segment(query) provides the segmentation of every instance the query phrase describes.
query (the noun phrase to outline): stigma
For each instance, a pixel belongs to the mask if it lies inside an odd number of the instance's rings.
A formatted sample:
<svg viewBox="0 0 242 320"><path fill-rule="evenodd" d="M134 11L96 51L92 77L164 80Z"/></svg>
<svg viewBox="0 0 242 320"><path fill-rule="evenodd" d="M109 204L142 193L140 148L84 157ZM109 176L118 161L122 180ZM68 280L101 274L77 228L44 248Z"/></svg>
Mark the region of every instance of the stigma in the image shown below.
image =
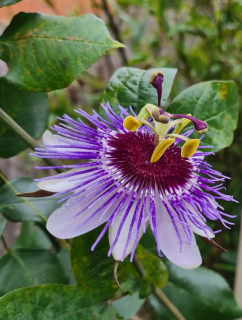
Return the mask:
<svg viewBox="0 0 242 320"><path fill-rule="evenodd" d="M129 116L124 119L123 126L127 131L133 132L137 131L143 125L148 127L154 135L153 144L154 142L155 148L150 159L150 163L156 162L161 158L168 148L172 147L173 144L176 144L176 139L183 142L183 146L181 148L181 158L189 158L194 155L199 145L200 139L190 139L185 135L180 134L183 129L187 126L193 124L194 129L199 135L207 133L208 127L207 123L194 117L190 114L172 114L168 113L161 108L162 85L164 78L164 74L160 71L156 71L151 74L150 83L157 91L158 97L158 102L157 106L149 103L142 108L137 116Z"/></svg>

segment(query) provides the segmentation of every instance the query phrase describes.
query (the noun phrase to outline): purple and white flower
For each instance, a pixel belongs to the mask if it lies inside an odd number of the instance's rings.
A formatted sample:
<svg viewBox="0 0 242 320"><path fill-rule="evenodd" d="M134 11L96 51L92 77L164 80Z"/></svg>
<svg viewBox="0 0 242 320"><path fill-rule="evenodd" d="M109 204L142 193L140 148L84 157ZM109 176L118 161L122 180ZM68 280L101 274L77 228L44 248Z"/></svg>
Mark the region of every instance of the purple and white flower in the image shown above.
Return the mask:
<svg viewBox="0 0 242 320"><path fill-rule="evenodd" d="M197 268L202 261L199 249L196 243L195 233L210 240L219 231L214 231L206 224L207 220L220 220L224 228L232 224L226 220L228 216L217 202L219 200L234 201L232 196L221 194L221 183L227 178L216 171L203 158L213 152L204 152L204 146L198 146L199 140L189 139L193 129L181 134L176 133L182 130L187 120L182 115L182 120L170 122L173 115L160 112L164 117L156 116L155 106L149 105L137 117L131 110L131 114L120 106L120 114L116 114L108 104L102 106L106 114L105 120L94 111L92 116L81 110L75 111L81 116L87 119L95 128L89 126L80 119L74 120L65 114L60 124L53 127L56 134L46 131L43 137L44 145L36 149L35 156L42 158L77 160L78 164L64 165L53 168L69 169L69 171L39 180L39 188L62 196L63 205L52 213L47 222L47 228L51 234L59 238L68 239L84 234L103 224L103 229L91 248L92 251L108 229L110 248L108 256L112 254L115 260L122 261L130 254L131 262L137 245L149 224L153 232L159 254L163 253L171 262L185 269ZM158 133L162 126L166 126L166 130L161 135ZM195 125L205 125L196 119ZM180 144L184 139L185 144L182 148ZM142 116L148 109L149 115ZM170 133L175 128L179 129Z"/></svg>

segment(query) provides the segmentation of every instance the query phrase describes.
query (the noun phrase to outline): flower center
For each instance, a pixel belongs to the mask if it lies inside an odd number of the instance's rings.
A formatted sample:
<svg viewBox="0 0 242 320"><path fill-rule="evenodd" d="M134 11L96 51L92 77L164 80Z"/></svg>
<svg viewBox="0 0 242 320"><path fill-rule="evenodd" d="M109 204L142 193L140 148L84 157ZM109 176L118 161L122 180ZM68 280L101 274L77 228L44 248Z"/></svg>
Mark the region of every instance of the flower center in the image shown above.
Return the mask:
<svg viewBox="0 0 242 320"><path fill-rule="evenodd" d="M110 165L118 169L127 181L131 178L136 185L140 185L143 181L143 186L146 187L150 185L153 189L156 184L160 190L171 192L171 187L175 192L179 187L183 187L187 184L188 180L192 178L193 164L186 158L182 158L181 153L181 148L174 146L170 147L157 162L151 163L150 159L155 148L154 140L154 136L147 133L137 132L127 132L126 134L118 133L107 141L108 146L106 156L111 161Z"/></svg>

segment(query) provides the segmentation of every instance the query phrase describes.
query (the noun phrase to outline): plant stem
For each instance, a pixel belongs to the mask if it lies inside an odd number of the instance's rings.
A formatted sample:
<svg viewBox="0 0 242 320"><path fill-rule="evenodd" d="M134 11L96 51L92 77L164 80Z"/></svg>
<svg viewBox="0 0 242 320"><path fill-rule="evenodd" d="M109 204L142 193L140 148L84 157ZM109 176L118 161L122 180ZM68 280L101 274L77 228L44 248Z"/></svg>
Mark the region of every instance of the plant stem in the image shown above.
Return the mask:
<svg viewBox="0 0 242 320"><path fill-rule="evenodd" d="M160 302L174 315L177 320L186 320L180 312L176 307L168 298L159 288L153 286L152 289L153 294L157 297ZM133 261L134 265L141 276L144 277L146 276L146 272L143 267L136 254L134 257Z"/></svg>
<svg viewBox="0 0 242 320"><path fill-rule="evenodd" d="M8 246L6 241L3 235L2 234L1 238L3 245L5 251L7 252L11 252L11 250Z"/></svg>
<svg viewBox="0 0 242 320"><path fill-rule="evenodd" d="M0 121L2 122L11 130L24 142L33 150L37 147L38 147L38 145L34 139L24 130L2 109L0 107ZM50 159L43 159L48 165L52 166L56 166L56 164ZM58 173L65 172L61 169L55 169Z"/></svg>
<svg viewBox="0 0 242 320"><path fill-rule="evenodd" d="M40 218L45 224L47 222L47 218L33 205L30 201L25 198L21 197L18 197L29 206ZM0 179L12 190L14 194L18 194L19 193L11 184L0 171ZM68 244L66 240L62 239L57 239L59 242L69 250L71 250L71 248L69 244ZM4 241L3 238L2 240ZM3 243L4 245L4 242Z"/></svg>
<svg viewBox="0 0 242 320"><path fill-rule="evenodd" d="M112 13L110 11L108 4L106 0L102 0L102 6L105 13L109 21L110 27L111 28L116 40L122 43L122 42L119 29L114 20L113 17ZM121 48L118 48L122 60L124 65L126 65L128 60L126 54L126 52L124 48L120 47Z"/></svg>
<svg viewBox="0 0 242 320"><path fill-rule="evenodd" d="M18 197L29 206L40 218L40 219L46 223L47 222L47 218L40 212L39 211L38 209L34 207L30 201L25 198L22 197ZM0 178L9 188L10 189L12 190L14 194L18 194L19 193L10 183L0 171Z"/></svg>

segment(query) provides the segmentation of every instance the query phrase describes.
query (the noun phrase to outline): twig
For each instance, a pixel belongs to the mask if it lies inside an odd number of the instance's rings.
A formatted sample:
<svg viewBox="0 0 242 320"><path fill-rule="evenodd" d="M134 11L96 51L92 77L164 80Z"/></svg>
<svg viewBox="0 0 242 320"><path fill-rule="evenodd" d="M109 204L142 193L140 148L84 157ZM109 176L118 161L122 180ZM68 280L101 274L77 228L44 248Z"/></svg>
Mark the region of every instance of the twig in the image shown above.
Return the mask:
<svg viewBox="0 0 242 320"><path fill-rule="evenodd" d="M11 252L11 250L8 246L6 241L3 235L2 234L1 238L3 245L5 251L7 252Z"/></svg>
<svg viewBox="0 0 242 320"><path fill-rule="evenodd" d="M102 6L105 13L107 17L111 28L116 40L122 43L122 41L119 29L115 22L113 18L113 16L109 9L109 7L106 0L102 0ZM124 66L125 65L126 65L128 60L127 57L126 53L125 48L121 47L119 48L118 49Z"/></svg>
<svg viewBox="0 0 242 320"><path fill-rule="evenodd" d="M153 294L157 297L160 302L174 315L177 320L186 320L180 312L176 307L160 289L153 286L152 289ZM144 277L146 276L146 272L143 267L136 255L134 255L134 257L133 262L137 270L142 277Z"/></svg>

